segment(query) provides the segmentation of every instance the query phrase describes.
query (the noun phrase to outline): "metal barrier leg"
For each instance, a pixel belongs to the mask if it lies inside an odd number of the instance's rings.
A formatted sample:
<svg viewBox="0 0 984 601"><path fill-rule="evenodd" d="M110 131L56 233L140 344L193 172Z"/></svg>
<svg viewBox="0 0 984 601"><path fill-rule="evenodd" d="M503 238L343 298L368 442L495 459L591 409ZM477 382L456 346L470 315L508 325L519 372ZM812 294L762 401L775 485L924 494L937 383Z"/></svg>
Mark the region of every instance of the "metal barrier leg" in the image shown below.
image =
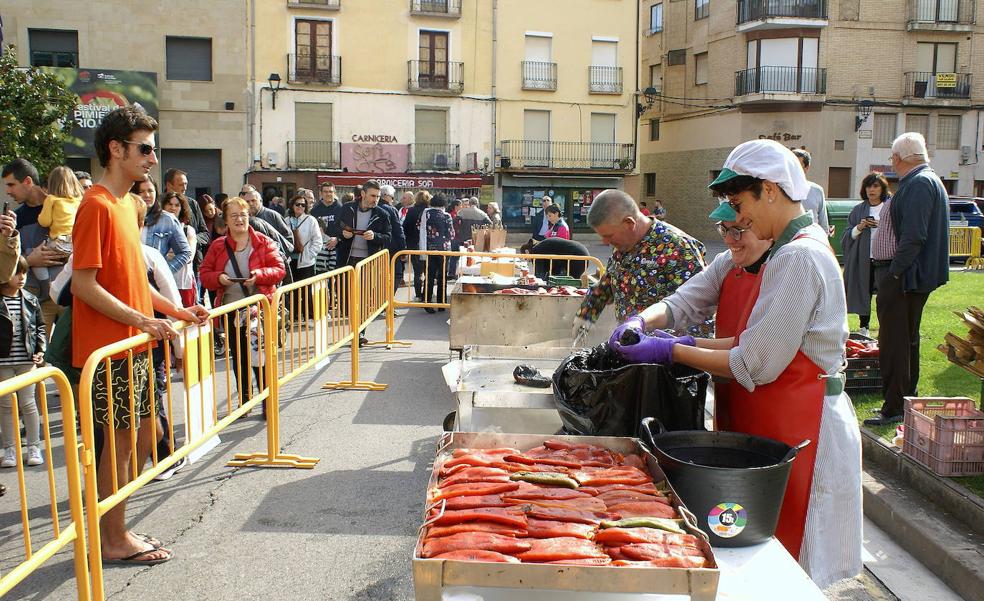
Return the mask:
<svg viewBox="0 0 984 601"><path fill-rule="evenodd" d="M386 317L386 340L366 342L366 346L384 346L388 351L394 347L409 347L413 344L408 341L401 341L395 340L395 313L394 304L396 292L396 288L390 280L390 274L395 274L396 261L400 259L399 254L387 265L389 271L384 280L387 292Z"/></svg>
<svg viewBox="0 0 984 601"><path fill-rule="evenodd" d="M361 315L360 306L362 293L361 288L361 280L364 261L356 265L352 275L352 283L349 297L350 305L350 322L354 324L351 353L351 371L349 380L326 382L321 388L326 389L335 389L377 391L388 389L388 385L371 381L363 381L359 379L359 335L368 324L361 323Z"/></svg>

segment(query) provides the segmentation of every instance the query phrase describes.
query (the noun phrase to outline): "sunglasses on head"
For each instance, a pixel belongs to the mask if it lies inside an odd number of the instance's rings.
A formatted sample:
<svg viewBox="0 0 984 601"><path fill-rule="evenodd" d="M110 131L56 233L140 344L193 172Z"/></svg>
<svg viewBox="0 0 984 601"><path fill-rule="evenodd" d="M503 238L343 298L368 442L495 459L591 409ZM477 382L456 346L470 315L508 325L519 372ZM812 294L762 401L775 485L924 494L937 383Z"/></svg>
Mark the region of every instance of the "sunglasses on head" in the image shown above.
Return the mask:
<svg viewBox="0 0 984 601"><path fill-rule="evenodd" d="M139 153L144 156L149 156L154 153L156 149L154 146L144 143L126 140L122 142L126 144L136 145Z"/></svg>

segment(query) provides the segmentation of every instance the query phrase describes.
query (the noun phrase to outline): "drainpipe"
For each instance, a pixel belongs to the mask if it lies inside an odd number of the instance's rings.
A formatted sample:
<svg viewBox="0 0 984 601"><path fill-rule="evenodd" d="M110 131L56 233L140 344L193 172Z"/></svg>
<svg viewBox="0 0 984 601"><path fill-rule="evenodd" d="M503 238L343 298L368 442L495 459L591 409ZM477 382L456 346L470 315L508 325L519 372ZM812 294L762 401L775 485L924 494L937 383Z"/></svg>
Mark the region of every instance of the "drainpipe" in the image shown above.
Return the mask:
<svg viewBox="0 0 984 601"><path fill-rule="evenodd" d="M642 0L637 0L635 24L635 90L632 95L631 107L634 125L633 130L633 151L634 155L633 168L633 172L638 174L640 169L639 162L640 153L639 146L639 129L641 116L638 111L640 82L641 45L640 40L641 36L640 23L641 4Z"/></svg>
<svg viewBox="0 0 984 601"><path fill-rule="evenodd" d="M250 52L250 60L247 71L247 118L248 126L247 130L249 139L247 145L247 172L252 169L254 153L255 135L255 96L254 92L255 70L255 4L256 0L249 0L250 21L249 34L247 40Z"/></svg>
<svg viewBox="0 0 984 601"><path fill-rule="evenodd" d="M498 0L492 0L492 41L491 64L491 93L492 99L491 108L492 112L491 117L491 136L492 156L490 160L490 164L494 179L497 171L495 164L495 158L497 150L497 99L496 92L497 88L496 84L497 70L497 6ZM493 199L495 195L496 186L493 186ZM502 198L496 198L497 202ZM501 190L501 186L497 188Z"/></svg>

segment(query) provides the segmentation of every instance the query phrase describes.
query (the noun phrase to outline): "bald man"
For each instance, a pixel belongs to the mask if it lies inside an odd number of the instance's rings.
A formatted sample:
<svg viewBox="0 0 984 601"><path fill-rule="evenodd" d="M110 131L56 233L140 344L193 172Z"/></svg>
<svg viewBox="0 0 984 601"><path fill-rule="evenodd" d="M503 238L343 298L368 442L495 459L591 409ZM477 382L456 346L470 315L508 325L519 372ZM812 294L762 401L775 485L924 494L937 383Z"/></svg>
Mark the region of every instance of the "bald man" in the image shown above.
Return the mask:
<svg viewBox="0 0 984 601"><path fill-rule="evenodd" d="M670 224L643 215L633 198L620 190L608 189L595 197L588 215L588 223L601 238L603 243L615 247L603 276L585 297L576 315L573 333L576 338L593 325L608 304L615 303L616 317L619 322L637 314L671 294L682 284L704 268L704 247L701 242Z"/></svg>

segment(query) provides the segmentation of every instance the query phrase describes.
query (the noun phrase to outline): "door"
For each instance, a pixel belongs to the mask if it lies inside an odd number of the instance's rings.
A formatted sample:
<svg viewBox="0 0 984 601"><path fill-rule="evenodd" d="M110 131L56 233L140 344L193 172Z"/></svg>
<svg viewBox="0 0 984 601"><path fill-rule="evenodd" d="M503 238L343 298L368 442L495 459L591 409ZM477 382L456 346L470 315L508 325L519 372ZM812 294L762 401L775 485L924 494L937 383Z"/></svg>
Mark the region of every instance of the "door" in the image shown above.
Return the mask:
<svg viewBox="0 0 984 601"><path fill-rule="evenodd" d="M618 166L617 154L615 140L615 132L616 118L615 114L599 113L591 113L591 167L596 168L612 169Z"/></svg>
<svg viewBox="0 0 984 601"><path fill-rule="evenodd" d="M448 89L448 81L449 36L447 32L421 31L419 36L418 75L419 88L434 89Z"/></svg>
<svg viewBox="0 0 984 601"><path fill-rule="evenodd" d="M196 199L205 194L213 196L223 191L221 175L221 150L191 149L164 149L161 158L161 172L163 173L172 168L179 169L187 173L188 181L188 190L187 195L192 199Z"/></svg>
<svg viewBox="0 0 984 601"><path fill-rule="evenodd" d="M851 188L851 168L837 167L829 167L829 173L827 195L830 198L851 198L853 195Z"/></svg>
<svg viewBox="0 0 984 601"><path fill-rule="evenodd" d="M536 110L524 110L524 147L522 158L523 166L547 167L551 166L550 137L550 111Z"/></svg>
<svg viewBox="0 0 984 601"><path fill-rule="evenodd" d="M917 72L914 79L913 96L933 98L939 95L936 83L936 73L956 73L956 62L957 44L951 43L917 43ZM945 94L953 92L953 88L945 88L941 91Z"/></svg>
<svg viewBox="0 0 984 601"><path fill-rule="evenodd" d="M333 108L331 103L315 103L297 102L294 104L295 118L293 152L290 153L289 162L291 167L324 168L330 168L337 167L340 157L336 156L336 148L333 138L332 112Z"/></svg>
<svg viewBox="0 0 984 601"><path fill-rule="evenodd" d="M306 20L296 20L295 25L295 78L299 81L318 81L331 80L332 63L331 59L332 37L332 22L328 21Z"/></svg>
<svg viewBox="0 0 984 601"><path fill-rule="evenodd" d="M617 66L617 42L592 40L592 61L589 76L589 83L591 91L617 92L620 85Z"/></svg>
<svg viewBox="0 0 984 601"><path fill-rule="evenodd" d="M555 89L556 83L552 62L552 41L551 37L528 35L525 38L525 59L523 67L523 87L527 89Z"/></svg>

